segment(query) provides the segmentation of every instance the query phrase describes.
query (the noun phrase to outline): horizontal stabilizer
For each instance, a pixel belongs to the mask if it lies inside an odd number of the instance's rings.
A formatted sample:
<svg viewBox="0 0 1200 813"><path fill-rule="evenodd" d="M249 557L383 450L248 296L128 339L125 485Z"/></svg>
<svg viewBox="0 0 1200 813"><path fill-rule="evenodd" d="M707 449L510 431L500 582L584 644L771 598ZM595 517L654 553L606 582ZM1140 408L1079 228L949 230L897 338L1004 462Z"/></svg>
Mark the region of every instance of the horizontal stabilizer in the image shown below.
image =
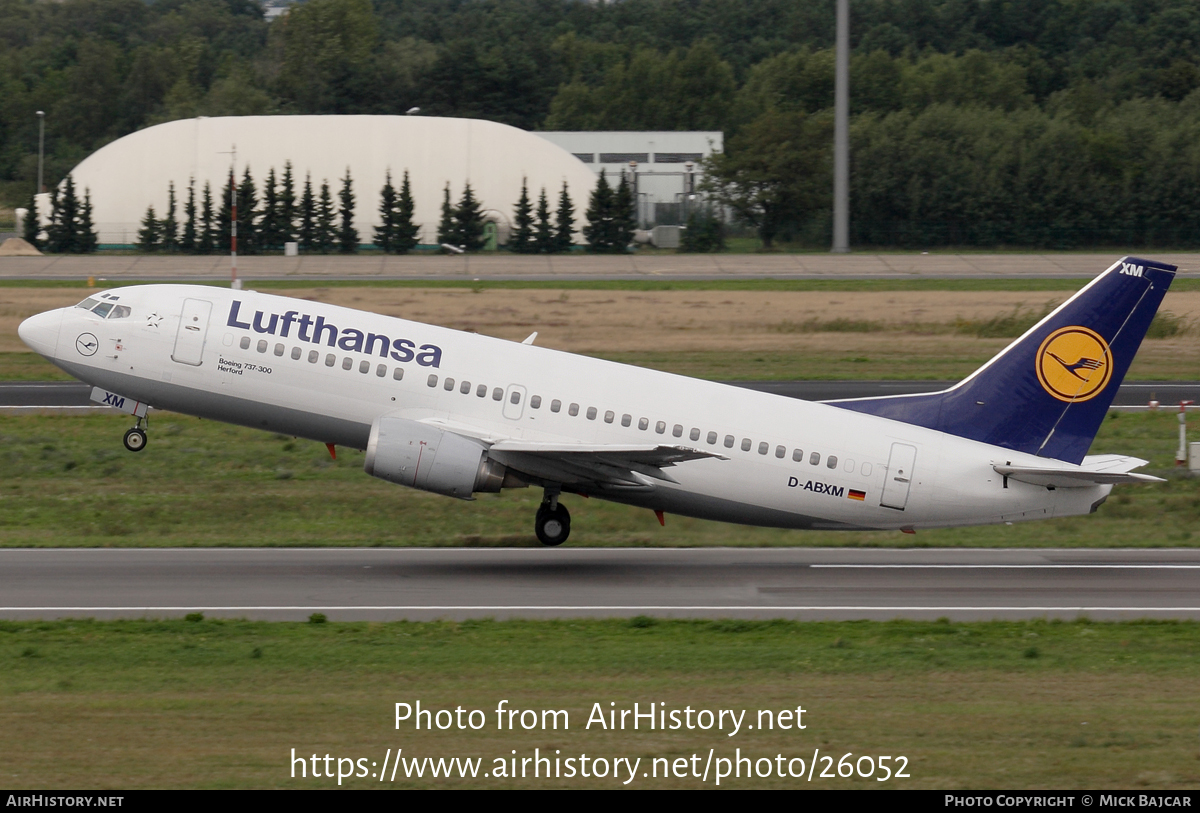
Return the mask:
<svg viewBox="0 0 1200 813"><path fill-rule="evenodd" d="M1132 473L1132 469L1145 465L1147 461L1137 458L1118 455L1088 456L1081 467L1041 467L998 465L992 466L996 472L1007 478L1039 486L1065 488L1134 483L1163 482L1162 478L1144 474Z"/></svg>

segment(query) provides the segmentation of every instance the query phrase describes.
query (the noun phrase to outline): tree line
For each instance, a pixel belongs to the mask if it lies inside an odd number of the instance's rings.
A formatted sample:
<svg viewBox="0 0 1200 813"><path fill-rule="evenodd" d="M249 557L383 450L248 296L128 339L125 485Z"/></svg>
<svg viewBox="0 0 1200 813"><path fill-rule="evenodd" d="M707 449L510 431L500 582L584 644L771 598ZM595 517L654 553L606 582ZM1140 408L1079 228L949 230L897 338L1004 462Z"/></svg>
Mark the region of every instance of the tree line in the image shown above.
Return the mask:
<svg viewBox="0 0 1200 813"><path fill-rule="evenodd" d="M188 116L306 113L398 113L417 105L427 114L482 117L530 129L715 129L726 133L725 151L710 168L714 194L764 239L823 243L829 230L829 131L833 94L833 0L625 0L616 4L568 0L307 0L268 25L252 0L66 0L60 3L0 0L0 200L23 201L36 176L37 110L47 111L47 172L51 185L98 146L143 126ZM880 245L998 244L1057 246L1099 242L1190 245L1200 241L1193 223L1200 165L1190 134L1200 125L1200 5L1182 0L856 0L852 5L852 235L855 242Z"/></svg>
<svg viewBox="0 0 1200 813"><path fill-rule="evenodd" d="M284 251L284 243L297 242L300 252L355 254L361 248L358 233L353 225L356 201L349 169L343 177L335 205L327 180L315 191L309 174L298 197L290 160L279 174L271 167L263 184L261 194L247 166L237 187L237 251L249 255ZM168 183L167 204L161 215L148 205L138 233L136 248L147 253L213 254L228 251L232 244L234 216L232 174L215 202L209 182L199 192L191 179L181 208L173 181ZM575 208L564 181L552 222L546 190L542 187L536 213L529 198L527 182L523 182L505 249L518 254L571 252L576 229ZM597 253L623 252L631 245L636 224L632 189L623 172L615 190L602 172L590 196L583 233L587 250ZM390 254L403 254L418 248L420 225L413 220L415 206L407 169L397 190L389 170L379 196L378 221L373 231L374 248ZM468 181L457 204L452 204L450 183L445 186L436 239L439 245L473 253L485 248L485 214ZM74 213L81 210L91 238L86 251L95 251L96 239L91 224L90 195L81 209L75 202L74 182L68 175L62 206L53 192L54 223L79 221ZM52 252L69 251L52 224L42 239L35 217L30 217L25 236L34 245Z"/></svg>

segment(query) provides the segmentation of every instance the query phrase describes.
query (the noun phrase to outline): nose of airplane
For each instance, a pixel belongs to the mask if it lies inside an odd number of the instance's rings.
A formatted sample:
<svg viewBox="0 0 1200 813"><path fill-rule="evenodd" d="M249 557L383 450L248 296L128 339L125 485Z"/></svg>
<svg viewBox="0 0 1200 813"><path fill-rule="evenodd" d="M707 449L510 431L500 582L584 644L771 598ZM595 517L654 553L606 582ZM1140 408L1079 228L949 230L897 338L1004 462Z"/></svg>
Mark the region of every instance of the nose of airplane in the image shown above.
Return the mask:
<svg viewBox="0 0 1200 813"><path fill-rule="evenodd" d="M56 351L63 314L61 308L32 316L22 322L18 328L18 334L21 340L37 353L47 357L54 357Z"/></svg>

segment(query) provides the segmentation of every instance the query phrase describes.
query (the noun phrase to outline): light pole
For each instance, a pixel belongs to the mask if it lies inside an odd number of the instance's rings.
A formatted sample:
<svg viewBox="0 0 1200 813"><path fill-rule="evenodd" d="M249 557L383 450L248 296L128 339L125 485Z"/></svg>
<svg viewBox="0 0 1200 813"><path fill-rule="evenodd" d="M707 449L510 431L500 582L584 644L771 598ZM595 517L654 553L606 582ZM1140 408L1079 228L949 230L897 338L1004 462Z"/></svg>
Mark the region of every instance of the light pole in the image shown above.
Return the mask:
<svg viewBox="0 0 1200 813"><path fill-rule="evenodd" d="M39 145L37 190L39 194L45 192L43 180L44 154L44 125L45 115L44 111L38 110L36 114L39 120Z"/></svg>
<svg viewBox="0 0 1200 813"><path fill-rule="evenodd" d="M242 288L242 283L238 277L237 262L237 199L238 193L236 175L236 165L237 155L236 144L232 144L230 152L217 154L231 154L230 180L231 230L231 288L237 290Z"/></svg>
<svg viewBox="0 0 1200 813"><path fill-rule="evenodd" d="M849 0L837 0L836 24L835 89L834 194L833 229L832 253L849 253L848 234L848 173L849 47Z"/></svg>

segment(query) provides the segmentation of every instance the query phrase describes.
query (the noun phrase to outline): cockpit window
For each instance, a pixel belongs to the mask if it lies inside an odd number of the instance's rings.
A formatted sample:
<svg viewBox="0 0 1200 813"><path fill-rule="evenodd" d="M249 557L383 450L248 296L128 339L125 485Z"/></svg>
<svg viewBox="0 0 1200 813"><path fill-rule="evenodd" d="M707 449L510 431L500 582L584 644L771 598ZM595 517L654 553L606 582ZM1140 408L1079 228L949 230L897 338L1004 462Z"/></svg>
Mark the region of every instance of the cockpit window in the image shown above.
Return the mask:
<svg viewBox="0 0 1200 813"><path fill-rule="evenodd" d="M98 304L99 300L94 298L89 297L79 303L76 307L91 310L94 306Z"/></svg>
<svg viewBox="0 0 1200 813"><path fill-rule="evenodd" d="M106 317L111 309L114 307L112 303L108 302L104 302L91 309L93 313L102 318Z"/></svg>
<svg viewBox="0 0 1200 813"><path fill-rule="evenodd" d="M128 306L120 305L116 305L106 318L111 319L120 319L129 317L131 314L131 308Z"/></svg>

